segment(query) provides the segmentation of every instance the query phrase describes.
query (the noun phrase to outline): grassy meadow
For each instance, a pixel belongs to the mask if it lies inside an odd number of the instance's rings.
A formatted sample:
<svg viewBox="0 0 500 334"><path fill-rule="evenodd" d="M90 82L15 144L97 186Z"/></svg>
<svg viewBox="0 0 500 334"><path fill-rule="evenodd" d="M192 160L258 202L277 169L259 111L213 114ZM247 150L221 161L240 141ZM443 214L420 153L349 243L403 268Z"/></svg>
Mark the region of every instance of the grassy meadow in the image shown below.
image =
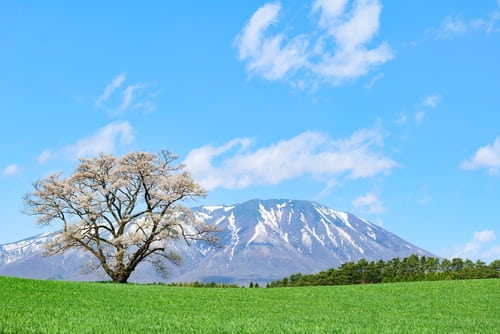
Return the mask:
<svg viewBox="0 0 500 334"><path fill-rule="evenodd" d="M273 333L500 333L500 279L401 283L342 286L281 288L270 289L260 288L187 288L152 285L85 283L34 280L0 277L0 333Z"/></svg>

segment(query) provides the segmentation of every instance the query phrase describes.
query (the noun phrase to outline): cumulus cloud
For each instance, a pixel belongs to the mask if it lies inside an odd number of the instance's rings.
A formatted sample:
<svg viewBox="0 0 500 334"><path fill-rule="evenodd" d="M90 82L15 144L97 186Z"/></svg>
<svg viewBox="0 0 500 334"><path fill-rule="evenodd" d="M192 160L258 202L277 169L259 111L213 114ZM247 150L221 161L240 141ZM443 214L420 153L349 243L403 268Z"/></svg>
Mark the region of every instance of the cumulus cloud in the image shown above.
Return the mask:
<svg viewBox="0 0 500 334"><path fill-rule="evenodd" d="M475 231L472 238L472 239L463 246L458 248L453 255L453 257L467 258L472 259L479 259L483 260L496 259L500 257L500 244L492 244L496 239L496 233L492 230Z"/></svg>
<svg viewBox="0 0 500 334"><path fill-rule="evenodd" d="M66 146L59 150L46 149L39 155L38 160L39 163L43 163L51 159L58 158L76 159L79 158L93 156L103 153L114 153L118 146L128 145L132 143L134 139L133 128L127 121L120 121L111 123L100 129L93 134L80 139L74 144Z"/></svg>
<svg viewBox="0 0 500 334"><path fill-rule="evenodd" d="M356 198L353 202L353 206L356 208L360 208L366 210L370 213L375 214L386 212L388 210L384 206L382 202L378 197L378 196L372 193L366 193L366 194Z"/></svg>
<svg viewBox="0 0 500 334"><path fill-rule="evenodd" d="M278 15L281 9L281 3L268 3L257 10L252 16L240 35L235 39L239 50L239 59L243 61L247 60L247 69L250 73L259 75L267 79L272 80L283 78L286 74L304 66L307 60L306 49L308 42L305 36L297 36L285 42L283 33L268 37L265 33L269 26L276 23Z"/></svg>
<svg viewBox="0 0 500 334"><path fill-rule="evenodd" d="M333 140L322 134L315 132L305 132L295 137L264 147L251 151L250 147L253 141L247 138L240 138L232 140L221 146L213 146L209 145L194 149L189 152L184 162L190 170L195 180L209 190L220 187L230 189L243 188L254 185L274 185L284 181L308 175L321 180L335 176L342 175L352 179L372 177L380 173L387 173L397 166L396 162L378 153L377 148L382 145L383 135L379 129L373 130L361 130L355 133L349 138L341 140Z"/></svg>
<svg viewBox="0 0 500 334"><path fill-rule="evenodd" d="M2 170L1 174L5 176L12 176L20 172L20 167L16 164L15 163L9 165Z"/></svg>
<svg viewBox="0 0 500 334"><path fill-rule="evenodd" d="M494 174L498 173L500 169L500 137L497 137L493 144L480 147L471 159L462 162L461 168L465 170L472 170L482 168L488 169L489 173Z"/></svg>
<svg viewBox="0 0 500 334"><path fill-rule="evenodd" d="M285 36L284 32L272 34L267 30L272 25L277 25L282 7L279 2L268 3L259 8L252 16L236 39L236 46L239 52L239 59L246 62L247 68L250 74L257 75L269 80L275 80L289 78L294 86L303 87L305 78L317 81L327 81L337 84L363 76L376 66L384 63L393 58L393 52L388 43L384 42L373 48L368 48L367 44L372 41L379 29L379 23L382 6L378 0L315 0L312 6L313 13L319 17L315 31L309 34L302 34L292 37Z"/></svg>

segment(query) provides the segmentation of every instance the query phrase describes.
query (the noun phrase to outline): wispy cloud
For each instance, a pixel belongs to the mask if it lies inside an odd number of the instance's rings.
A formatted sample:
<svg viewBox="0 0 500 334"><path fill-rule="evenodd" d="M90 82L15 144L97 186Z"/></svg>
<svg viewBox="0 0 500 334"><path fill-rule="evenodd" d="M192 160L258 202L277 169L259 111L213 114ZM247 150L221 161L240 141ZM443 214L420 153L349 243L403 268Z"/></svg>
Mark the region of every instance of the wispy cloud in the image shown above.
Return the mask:
<svg viewBox="0 0 500 334"><path fill-rule="evenodd" d="M419 103L415 105L415 111L413 116L414 124L418 126L422 124L429 111L438 107L442 100L442 96L439 92L434 94L431 94L424 97L422 99ZM409 116L405 113L400 113L397 119L396 119L395 123L399 125L403 125L407 123Z"/></svg>
<svg viewBox="0 0 500 334"><path fill-rule="evenodd" d="M384 78L384 74L382 73L378 73L377 75L370 79L366 85L364 86L368 89L372 89L375 85L375 83Z"/></svg>
<svg viewBox="0 0 500 334"><path fill-rule="evenodd" d="M128 110L138 110L145 113L149 113L155 110L154 99L156 95L146 91L149 85L144 83L137 83L128 85L124 85L126 78L125 73L121 73L106 87L100 97L95 101L95 108L107 110L111 114L115 116L121 115ZM116 97L121 95L121 98Z"/></svg>
<svg viewBox="0 0 500 334"><path fill-rule="evenodd" d="M393 52L388 43L384 41L376 47L369 49L367 45L379 30L379 20L382 7L378 0L337 1L333 0L317 0L313 2L313 14L320 15L314 32L309 34L301 34L291 37L282 32L273 34L268 31L271 25L277 25L282 6L278 1L265 4L256 11L236 38L235 43L239 53L239 60L246 62L248 72L252 75L257 75L269 80L288 79L294 87L305 87L305 80L316 82L327 81L337 85L349 80L355 79L368 73L371 69L388 61L394 57Z"/></svg>
<svg viewBox="0 0 500 334"><path fill-rule="evenodd" d="M38 163L42 164L48 161L54 157L55 155L55 153L50 149L46 149L39 154L37 159Z"/></svg>
<svg viewBox="0 0 500 334"><path fill-rule="evenodd" d="M421 111L416 112L415 115L414 120L415 118L415 123L418 125L420 125L423 121L426 114L426 111L421 110Z"/></svg>
<svg viewBox="0 0 500 334"><path fill-rule="evenodd" d="M402 125L406 124L407 120L407 117L405 113L400 113L398 117L395 122L397 124Z"/></svg>
<svg viewBox="0 0 500 334"><path fill-rule="evenodd" d="M20 168L17 164L14 163L7 166L1 171L1 175L6 176L12 176L19 173L21 169Z"/></svg>
<svg viewBox="0 0 500 334"><path fill-rule="evenodd" d="M376 194L372 193L367 193L364 195L360 196L353 200L353 206L360 209L365 210L369 213L373 214L377 214L382 213L387 211L387 208L383 204Z"/></svg>
<svg viewBox="0 0 500 334"><path fill-rule="evenodd" d="M344 176L352 179L373 177L378 174L389 172L397 166L396 162L378 152L377 148L382 145L383 135L380 129L359 130L349 138L341 140L333 140L325 135L314 132L305 132L295 137L283 140L278 143L250 151L251 140L247 138L237 138L221 146L204 146L190 151L184 162L191 171L194 178L207 189L221 188L234 189L243 188L254 185L274 185L284 181L293 179L308 175L322 181L326 179L330 180L335 176Z"/></svg>
<svg viewBox="0 0 500 334"><path fill-rule="evenodd" d="M437 106L440 102L442 98L441 94L432 94L434 95L429 95L424 98L422 102L422 105L426 107L433 108L437 107Z"/></svg>
<svg viewBox="0 0 500 334"><path fill-rule="evenodd" d="M140 84L131 85L126 88L123 93L123 100L121 104L116 110L117 114L121 114L132 104L137 93L140 89L144 88L144 85L139 83Z"/></svg>
<svg viewBox="0 0 500 334"><path fill-rule="evenodd" d="M437 36L444 39L448 39L460 35L470 32L482 32L488 34L500 32L500 3L498 3L497 8L493 9L490 13L482 17L465 20L458 16L448 16L445 18L437 32L438 32Z"/></svg>
<svg viewBox="0 0 500 334"><path fill-rule="evenodd" d="M458 248L453 255L453 257L458 257L462 258L475 259L487 260L500 258L500 244L494 242L496 239L496 233L492 230L475 231L472 238L472 239L463 246Z"/></svg>
<svg viewBox="0 0 500 334"><path fill-rule="evenodd" d="M118 146L130 145L134 139L133 128L128 122L124 121L110 123L96 132L80 139L75 143L62 148L58 150L46 149L39 155L38 160L39 163L43 163L55 158L74 159L85 157L94 156L103 153L114 153Z"/></svg>
<svg viewBox="0 0 500 334"><path fill-rule="evenodd" d="M493 174L497 174L500 169L500 137L497 137L494 143L490 145L486 145L479 148L471 159L463 161L461 164L461 168L465 170L472 170L477 169L484 168L488 169L489 173Z"/></svg>
<svg viewBox="0 0 500 334"><path fill-rule="evenodd" d="M421 205L425 205L431 202L432 201L432 197L428 192L426 188L424 187L422 190L422 194L420 198L417 202Z"/></svg>
<svg viewBox="0 0 500 334"><path fill-rule="evenodd" d="M126 77L125 73L122 73L113 79L111 83L106 86L103 92L95 102L95 106L96 108L100 108L103 103L108 100L108 99L114 91L120 88L125 81Z"/></svg>

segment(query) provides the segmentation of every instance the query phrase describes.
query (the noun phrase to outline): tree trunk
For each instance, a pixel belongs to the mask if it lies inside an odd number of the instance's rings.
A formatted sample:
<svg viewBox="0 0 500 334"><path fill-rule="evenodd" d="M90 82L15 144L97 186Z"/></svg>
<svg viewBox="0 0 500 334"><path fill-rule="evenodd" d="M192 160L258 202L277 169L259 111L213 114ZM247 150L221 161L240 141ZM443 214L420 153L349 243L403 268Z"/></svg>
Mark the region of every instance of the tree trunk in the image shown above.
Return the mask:
<svg viewBox="0 0 500 334"><path fill-rule="evenodd" d="M112 277L113 282L116 283L127 283L128 280L131 274L131 272L121 272L119 273L115 273Z"/></svg>

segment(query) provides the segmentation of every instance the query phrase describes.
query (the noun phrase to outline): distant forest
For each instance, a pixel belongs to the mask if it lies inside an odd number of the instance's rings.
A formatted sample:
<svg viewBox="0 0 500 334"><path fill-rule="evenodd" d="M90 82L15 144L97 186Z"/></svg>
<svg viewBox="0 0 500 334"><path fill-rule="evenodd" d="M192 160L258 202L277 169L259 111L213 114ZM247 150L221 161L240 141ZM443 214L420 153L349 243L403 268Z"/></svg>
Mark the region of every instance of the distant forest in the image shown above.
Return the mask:
<svg viewBox="0 0 500 334"><path fill-rule="evenodd" d="M337 269L331 269L315 274L305 274L297 273L285 278L269 283L266 287L283 287L306 286L333 285L367 284L391 282L426 281L471 279L500 278L500 260L495 260L488 265L481 261L474 262L467 259L455 258L451 260L422 256L412 255L404 259L396 258L386 261L369 262L363 259L356 262L350 262L343 264Z"/></svg>

